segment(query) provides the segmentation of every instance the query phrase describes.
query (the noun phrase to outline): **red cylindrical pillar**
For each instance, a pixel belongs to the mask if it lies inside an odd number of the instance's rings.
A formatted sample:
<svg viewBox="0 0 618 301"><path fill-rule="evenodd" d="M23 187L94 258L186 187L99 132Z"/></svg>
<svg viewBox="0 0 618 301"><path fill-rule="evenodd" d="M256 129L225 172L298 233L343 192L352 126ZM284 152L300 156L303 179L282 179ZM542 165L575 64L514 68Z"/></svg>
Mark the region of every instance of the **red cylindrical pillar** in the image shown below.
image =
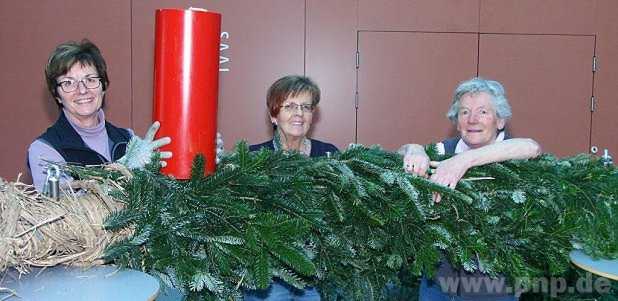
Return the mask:
<svg viewBox="0 0 618 301"><path fill-rule="evenodd" d="M173 157L167 161L167 166L161 171L178 179L189 179L193 158L200 153L206 157L205 173L212 173L215 169L215 157L216 139L220 33L221 15L217 13L196 10L168 9L157 9L156 16L154 79L154 93L153 118L162 124L156 137L170 136L173 141L160 150L173 152Z"/></svg>

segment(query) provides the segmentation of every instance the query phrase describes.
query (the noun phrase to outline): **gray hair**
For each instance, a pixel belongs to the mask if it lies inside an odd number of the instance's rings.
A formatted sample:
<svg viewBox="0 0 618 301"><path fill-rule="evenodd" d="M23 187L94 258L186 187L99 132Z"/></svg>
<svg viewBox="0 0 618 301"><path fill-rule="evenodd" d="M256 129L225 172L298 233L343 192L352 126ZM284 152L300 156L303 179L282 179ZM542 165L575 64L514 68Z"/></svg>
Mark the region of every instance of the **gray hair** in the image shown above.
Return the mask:
<svg viewBox="0 0 618 301"><path fill-rule="evenodd" d="M498 82L493 80L489 80L479 77L476 77L460 83L456 89L455 89L452 103L447 113L447 117L454 123L458 121L458 114L460 107L461 98L468 93L477 93L484 92L490 95L494 107L498 118L508 120L512 115L511 108L506 97L504 87Z"/></svg>

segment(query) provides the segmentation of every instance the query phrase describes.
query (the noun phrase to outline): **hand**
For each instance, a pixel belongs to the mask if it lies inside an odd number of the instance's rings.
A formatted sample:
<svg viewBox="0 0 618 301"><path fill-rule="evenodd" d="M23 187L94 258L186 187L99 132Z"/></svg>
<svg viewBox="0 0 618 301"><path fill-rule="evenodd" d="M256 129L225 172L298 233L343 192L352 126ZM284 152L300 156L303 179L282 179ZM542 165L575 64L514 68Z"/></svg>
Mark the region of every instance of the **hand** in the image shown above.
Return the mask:
<svg viewBox="0 0 618 301"><path fill-rule="evenodd" d="M403 158L404 166L404 172L411 173L415 175L424 177L428 177L427 172L429 168L430 160L428 156L424 153L406 153Z"/></svg>
<svg viewBox="0 0 618 301"><path fill-rule="evenodd" d="M171 138L165 137L155 140L153 140L160 126L160 122L156 121L150 126L143 140L135 134L128 143L126 152L124 156L117 161L130 169L139 169L151 162L152 155L161 147L171 143ZM160 160L161 159L168 159L172 157L172 152L166 151L159 153ZM165 161L161 160L160 163L163 168L168 164Z"/></svg>
<svg viewBox="0 0 618 301"><path fill-rule="evenodd" d="M218 132L217 131L216 140L216 164L218 165L220 162L224 154L224 143L222 135Z"/></svg>
<svg viewBox="0 0 618 301"><path fill-rule="evenodd" d="M470 167L467 161L460 156L455 156L443 161L431 161L429 165L435 169L429 179L434 183L454 189L459 181ZM434 193L434 202L439 203L441 199L441 195L438 193Z"/></svg>

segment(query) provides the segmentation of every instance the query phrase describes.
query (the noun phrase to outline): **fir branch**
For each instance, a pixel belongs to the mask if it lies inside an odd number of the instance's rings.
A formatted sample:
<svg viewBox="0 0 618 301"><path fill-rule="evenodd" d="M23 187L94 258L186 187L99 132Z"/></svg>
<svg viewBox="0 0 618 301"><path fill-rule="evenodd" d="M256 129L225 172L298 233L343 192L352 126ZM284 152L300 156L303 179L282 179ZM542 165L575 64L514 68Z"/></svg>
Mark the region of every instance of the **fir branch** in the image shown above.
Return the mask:
<svg viewBox="0 0 618 301"><path fill-rule="evenodd" d="M213 175L203 176L203 159L196 159L190 181L178 181L160 174L155 166L135 171L131 179L119 173L96 168L74 169L87 179L89 174L101 181L118 180L121 188L111 193L127 204L125 209L110 216L107 221L108 229L118 231L134 226L135 236L107 247L106 259L168 277L167 281L195 298L226 299L238 297L242 288L265 288L275 276L299 288L305 285L318 286L324 300L382 299L387 281L396 281L398 269L402 267L415 275L423 273L431 276L442 255L454 265L470 271L480 270L492 274L506 274L509 278L560 275L569 269L568 253L573 240L581 243L585 251L595 256L618 258L617 219L618 174L614 167L602 167L594 157L583 155L562 159L548 155L532 160L510 161L471 169L455 190L438 185L424 178L405 174L400 156L375 147L369 148L356 145L330 158L306 158L301 155L263 150L252 154L245 143L240 143L235 151L224 157ZM447 158L436 154L435 147L427 146L427 152L433 160ZM442 203L434 204L432 198L434 191L443 195ZM492 178L488 180L471 180L470 178Z"/></svg>

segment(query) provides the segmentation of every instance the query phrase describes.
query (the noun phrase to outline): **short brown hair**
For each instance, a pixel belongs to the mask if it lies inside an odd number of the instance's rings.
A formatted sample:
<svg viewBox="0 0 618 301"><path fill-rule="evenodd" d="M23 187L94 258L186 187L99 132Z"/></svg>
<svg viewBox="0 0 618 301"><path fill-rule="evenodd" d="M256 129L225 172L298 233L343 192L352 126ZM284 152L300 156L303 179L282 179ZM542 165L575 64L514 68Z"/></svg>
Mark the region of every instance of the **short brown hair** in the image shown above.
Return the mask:
<svg viewBox="0 0 618 301"><path fill-rule="evenodd" d="M75 63L79 63L83 65L91 65L96 68L98 75L101 79L103 92L109 85L106 62L102 56L98 47L87 39L83 39L81 42L69 41L58 45L51 54L45 69L45 73L48 89L54 98L60 97L57 90L57 78L67 73ZM56 102L61 109L63 104Z"/></svg>
<svg viewBox="0 0 618 301"><path fill-rule="evenodd" d="M294 97L307 92L310 96L312 101L312 105L315 106L320 102L320 88L309 78L304 76L294 75L289 75L279 79L270 86L267 93L267 105L270 115L274 117L278 115L283 102L290 97Z"/></svg>

